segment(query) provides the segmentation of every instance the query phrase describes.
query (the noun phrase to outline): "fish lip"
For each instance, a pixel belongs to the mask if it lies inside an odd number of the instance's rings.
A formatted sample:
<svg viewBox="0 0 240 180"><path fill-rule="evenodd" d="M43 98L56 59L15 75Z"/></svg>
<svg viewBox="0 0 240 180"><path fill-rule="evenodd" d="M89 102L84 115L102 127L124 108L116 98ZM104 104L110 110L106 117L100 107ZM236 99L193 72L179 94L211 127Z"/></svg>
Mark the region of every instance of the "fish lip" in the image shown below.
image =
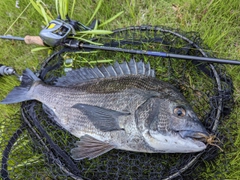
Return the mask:
<svg viewBox="0 0 240 180"><path fill-rule="evenodd" d="M184 131L179 131L178 133L180 136L182 138L190 141L197 145L198 147L202 147L202 149L203 151L206 147L206 137L207 137L210 135L206 132L198 132L186 130Z"/></svg>
<svg viewBox="0 0 240 180"><path fill-rule="evenodd" d="M181 130L183 131L178 131L178 133L183 139L190 138L202 141L205 141L206 137L210 136L209 135L209 133L207 131L201 132L192 131L188 130Z"/></svg>
<svg viewBox="0 0 240 180"><path fill-rule="evenodd" d="M189 137L182 138L179 133L176 133L176 131L167 132L167 134L160 133L157 131L149 131L147 134L149 133L150 136L155 139L162 143L162 142L166 143L170 143L171 148L175 148L176 146L176 142L178 142L177 144L178 146L180 149L175 149L174 151L170 151L172 153L191 153L203 151L207 146L205 142L200 140ZM170 141L166 141L165 137L168 136L171 137L167 139ZM179 150L183 148L185 148L185 151ZM160 134L161 135L159 139L158 134ZM154 143L155 146L158 143ZM150 141L147 143L151 142L153 141ZM170 140L174 139L173 140L173 141ZM151 144L150 146L152 146ZM161 146L160 148L162 148ZM168 151L169 152L169 148ZM164 140L165 138L165 141Z"/></svg>
<svg viewBox="0 0 240 180"><path fill-rule="evenodd" d="M206 144L204 140L202 139L198 139L187 137L185 139L190 141L202 149L200 151L204 150L205 148L206 150Z"/></svg>

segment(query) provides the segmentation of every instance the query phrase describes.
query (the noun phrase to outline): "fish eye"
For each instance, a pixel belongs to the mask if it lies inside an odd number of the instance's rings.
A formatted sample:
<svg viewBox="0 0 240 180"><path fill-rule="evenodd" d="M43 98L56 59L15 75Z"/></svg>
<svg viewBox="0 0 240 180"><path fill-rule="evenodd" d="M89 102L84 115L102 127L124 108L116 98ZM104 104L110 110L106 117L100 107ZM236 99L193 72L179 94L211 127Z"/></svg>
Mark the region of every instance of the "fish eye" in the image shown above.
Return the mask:
<svg viewBox="0 0 240 180"><path fill-rule="evenodd" d="M174 110L174 114L179 117L182 117L186 115L186 110L182 107L176 107Z"/></svg>

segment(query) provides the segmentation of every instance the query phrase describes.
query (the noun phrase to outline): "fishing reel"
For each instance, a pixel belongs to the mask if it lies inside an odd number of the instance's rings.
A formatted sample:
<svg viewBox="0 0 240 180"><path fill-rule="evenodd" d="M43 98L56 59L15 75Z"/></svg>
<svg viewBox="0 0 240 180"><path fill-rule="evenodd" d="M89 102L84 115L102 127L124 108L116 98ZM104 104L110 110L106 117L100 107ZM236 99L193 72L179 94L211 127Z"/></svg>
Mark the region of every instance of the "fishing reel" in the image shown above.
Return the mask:
<svg viewBox="0 0 240 180"><path fill-rule="evenodd" d="M67 20L62 20L59 18L55 20L50 21L50 23L45 28L41 30L39 35L45 44L51 47L55 47L65 42L66 39L71 35L76 35L76 31L86 30L90 30L94 28L95 24L99 21L95 20L94 20L90 26L91 27L88 27L77 21L73 20L71 20L67 15Z"/></svg>
<svg viewBox="0 0 240 180"><path fill-rule="evenodd" d="M60 19L56 19L51 21L48 26L47 26L42 30L41 31L39 35L45 44L52 47L55 47L59 45L71 34L76 34L74 27L70 24Z"/></svg>

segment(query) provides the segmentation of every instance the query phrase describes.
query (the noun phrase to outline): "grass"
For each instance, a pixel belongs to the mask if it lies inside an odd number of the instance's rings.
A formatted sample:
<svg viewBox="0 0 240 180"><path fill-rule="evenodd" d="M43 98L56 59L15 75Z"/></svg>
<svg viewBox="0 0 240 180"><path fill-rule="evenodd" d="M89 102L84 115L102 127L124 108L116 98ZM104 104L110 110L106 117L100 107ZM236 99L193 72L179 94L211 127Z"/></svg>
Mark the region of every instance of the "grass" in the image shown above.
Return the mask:
<svg viewBox="0 0 240 180"><path fill-rule="evenodd" d="M190 0L186 1L182 0L150 0L146 1L128 0L118 1L115 0L111 1L103 1L102 6L96 14L97 19L101 21L105 21L121 11L125 11L122 15L112 22L104 26L103 29L110 30L128 26L145 24L169 26L175 28L179 28L185 31L198 31L204 41L213 51L217 57L231 59L240 59L240 28L239 24L240 10L240 4L238 0L231 0L227 1L219 0L201 0L203 1ZM228 171L225 171L223 163L224 157L218 158L214 166L210 163L206 165L208 167L204 177L211 178L215 177L214 171L218 171L224 174L227 179L236 179L240 177L240 118L238 114L240 110L238 106L240 102L240 67L227 65L227 71L232 76L235 89L235 97L236 107L233 114L230 118L235 119L238 132L232 132L236 137L235 144L236 152L226 153L226 158L230 160ZM31 51L35 46L26 46L23 42L0 40L0 63L14 67L19 73L27 67L34 70L40 62L43 62L47 55L47 51L32 53ZM31 5L27 9L10 29L7 34L23 37L28 34L33 35L38 35L44 23L44 19L39 15ZM1 9L0 14L1 21L0 34L4 35L7 30L30 2L26 0L21 0L19 3L20 8L15 8L15 2L11 1L1 1L0 4ZM94 12L98 1L86 0L76 1L76 5L74 11L73 18L83 23L87 23ZM13 77L0 77L0 83L1 87L0 96L2 100L10 90L15 86L19 84L17 80ZM18 105L10 105L6 106L0 105L0 121L4 121L8 117L10 117L18 111ZM45 1L48 6L49 10L55 12L55 5L49 0Z"/></svg>

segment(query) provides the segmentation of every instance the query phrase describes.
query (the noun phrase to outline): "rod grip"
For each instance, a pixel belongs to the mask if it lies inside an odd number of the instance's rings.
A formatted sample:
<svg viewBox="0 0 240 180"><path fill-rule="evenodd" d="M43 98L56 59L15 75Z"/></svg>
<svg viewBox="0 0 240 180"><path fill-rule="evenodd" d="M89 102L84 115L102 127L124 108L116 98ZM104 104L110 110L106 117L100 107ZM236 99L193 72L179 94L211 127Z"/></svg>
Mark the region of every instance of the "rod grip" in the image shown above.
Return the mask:
<svg viewBox="0 0 240 180"><path fill-rule="evenodd" d="M28 36L25 36L24 40L26 44L37 44L35 45L45 46L42 39L38 36L32 36L26 35Z"/></svg>

